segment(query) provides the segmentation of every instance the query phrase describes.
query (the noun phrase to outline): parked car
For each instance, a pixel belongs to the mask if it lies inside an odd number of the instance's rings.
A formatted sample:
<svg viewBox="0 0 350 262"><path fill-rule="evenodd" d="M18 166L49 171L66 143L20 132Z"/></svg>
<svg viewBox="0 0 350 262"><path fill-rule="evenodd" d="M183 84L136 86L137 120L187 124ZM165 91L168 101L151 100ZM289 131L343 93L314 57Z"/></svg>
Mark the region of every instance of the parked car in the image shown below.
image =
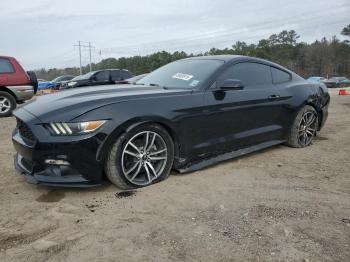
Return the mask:
<svg viewBox="0 0 350 262"><path fill-rule="evenodd" d="M145 74L138 75L124 80L120 80L114 82L117 84L133 84L140 80L147 75L147 73Z"/></svg>
<svg viewBox="0 0 350 262"><path fill-rule="evenodd" d="M331 77L331 78L325 81L324 82L328 88L334 88L349 87L350 85L350 80L345 77Z"/></svg>
<svg viewBox="0 0 350 262"><path fill-rule="evenodd" d="M38 83L45 82L47 82L47 80L43 79L38 79L40 78L37 79Z"/></svg>
<svg viewBox="0 0 350 262"><path fill-rule="evenodd" d="M0 56L0 117L10 116L12 112L16 107L17 103L21 103L25 101L31 99L36 92L38 83L35 73L31 71L26 72L18 62L15 58L6 56Z"/></svg>
<svg viewBox="0 0 350 262"><path fill-rule="evenodd" d="M100 85L112 84L116 82L114 81L119 81L130 78L134 75L133 74L127 70L123 69L122 70L118 69L106 69L108 70L103 70L93 71L83 75L75 77L70 81L62 88L72 88L85 86Z"/></svg>
<svg viewBox="0 0 350 262"><path fill-rule="evenodd" d="M40 90L54 88L54 89L58 89L62 86L61 85L73 79L75 76L68 75L65 75L58 77L54 79L51 81L47 81L39 82L38 89Z"/></svg>
<svg viewBox="0 0 350 262"><path fill-rule="evenodd" d="M311 145L315 136L327 120L330 97L324 83L312 83L281 66L265 60L250 57L225 55L194 57L170 63L152 72L133 85L109 85L69 90L41 98L16 110L17 126L13 133L13 143L17 153L15 164L17 170L26 176L28 182L59 186L92 186L100 183L105 173L111 182L123 189L147 186L167 178L172 168L182 172L189 172L234 157L279 144L285 143L292 147L301 148Z"/></svg>
<svg viewBox="0 0 350 262"><path fill-rule="evenodd" d="M306 79L309 81L314 82L323 82L327 80L325 77L314 76L312 76Z"/></svg>

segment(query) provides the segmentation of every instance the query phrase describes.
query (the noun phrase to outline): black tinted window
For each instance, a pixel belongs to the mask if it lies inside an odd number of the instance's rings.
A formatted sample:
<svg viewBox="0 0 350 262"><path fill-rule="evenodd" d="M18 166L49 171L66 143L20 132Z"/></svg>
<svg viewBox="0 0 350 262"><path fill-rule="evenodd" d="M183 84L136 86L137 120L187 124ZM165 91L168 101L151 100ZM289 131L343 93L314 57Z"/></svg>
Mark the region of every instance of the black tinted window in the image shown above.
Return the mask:
<svg viewBox="0 0 350 262"><path fill-rule="evenodd" d="M108 81L109 79L109 72L107 71L103 71L96 73L95 76L96 81Z"/></svg>
<svg viewBox="0 0 350 262"><path fill-rule="evenodd" d="M11 64L8 59L1 59L0 57L0 73L13 73L14 71L14 70Z"/></svg>
<svg viewBox="0 0 350 262"><path fill-rule="evenodd" d="M246 63L240 63L232 66L225 71L220 77L219 82L221 82L227 79L236 79L241 80L246 88L257 88L262 85L268 85L272 84L272 81L270 67L262 64L256 63L244 62Z"/></svg>
<svg viewBox="0 0 350 262"><path fill-rule="evenodd" d="M273 80L273 83L278 84L276 83L281 83L286 82L290 80L290 76L289 73L286 72L275 68L273 67L271 67L272 76Z"/></svg>
<svg viewBox="0 0 350 262"><path fill-rule="evenodd" d="M120 72L120 70L112 70L111 73L111 80L113 81L117 81L121 79Z"/></svg>
<svg viewBox="0 0 350 262"><path fill-rule="evenodd" d="M71 76L65 76L67 77L63 77L61 80L61 81L65 81L70 80L74 77Z"/></svg>
<svg viewBox="0 0 350 262"><path fill-rule="evenodd" d="M132 75L129 71L123 70L122 69L121 74L122 79L128 79L132 77Z"/></svg>

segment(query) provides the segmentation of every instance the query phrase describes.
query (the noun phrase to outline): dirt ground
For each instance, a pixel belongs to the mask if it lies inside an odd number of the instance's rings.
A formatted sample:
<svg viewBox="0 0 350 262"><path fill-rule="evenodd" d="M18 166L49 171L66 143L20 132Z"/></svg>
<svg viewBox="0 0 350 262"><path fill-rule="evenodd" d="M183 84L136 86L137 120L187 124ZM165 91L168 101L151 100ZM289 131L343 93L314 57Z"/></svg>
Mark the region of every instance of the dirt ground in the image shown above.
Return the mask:
<svg viewBox="0 0 350 262"><path fill-rule="evenodd" d="M220 164L200 171L184 175L175 173L164 182L126 194L122 193L112 185L91 189L57 189L27 184L14 170L13 159L14 150L10 139L15 123L13 118L0 119L0 261L172 261L350 261L350 96L337 96L333 90L329 119L312 146L302 149L289 148L282 145Z"/></svg>

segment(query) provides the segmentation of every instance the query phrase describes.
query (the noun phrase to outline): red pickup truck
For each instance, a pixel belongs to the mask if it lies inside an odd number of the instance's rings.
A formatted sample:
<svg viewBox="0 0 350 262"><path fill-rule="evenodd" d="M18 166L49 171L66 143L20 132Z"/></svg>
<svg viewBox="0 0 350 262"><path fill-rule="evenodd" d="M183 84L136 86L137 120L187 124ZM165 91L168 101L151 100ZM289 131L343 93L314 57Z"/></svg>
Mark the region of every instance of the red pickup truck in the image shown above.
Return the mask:
<svg viewBox="0 0 350 262"><path fill-rule="evenodd" d="M36 92L38 84L36 76L34 72L30 71L26 72L18 62L15 58L6 56L0 56L0 117L10 116L17 105L23 102L32 98Z"/></svg>

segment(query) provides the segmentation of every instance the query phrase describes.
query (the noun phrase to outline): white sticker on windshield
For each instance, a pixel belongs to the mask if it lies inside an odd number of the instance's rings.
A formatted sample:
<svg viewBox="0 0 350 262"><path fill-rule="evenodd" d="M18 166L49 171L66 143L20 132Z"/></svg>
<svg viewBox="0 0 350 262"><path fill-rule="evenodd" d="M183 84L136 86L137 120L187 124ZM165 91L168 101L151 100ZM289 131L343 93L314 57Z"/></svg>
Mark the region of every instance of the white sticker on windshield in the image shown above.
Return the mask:
<svg viewBox="0 0 350 262"><path fill-rule="evenodd" d="M189 81L192 77L193 79L193 75L186 74L182 73L177 73L171 77L182 80Z"/></svg>
<svg viewBox="0 0 350 262"><path fill-rule="evenodd" d="M199 81L197 80L193 80L190 84L191 87L194 87L198 85Z"/></svg>

